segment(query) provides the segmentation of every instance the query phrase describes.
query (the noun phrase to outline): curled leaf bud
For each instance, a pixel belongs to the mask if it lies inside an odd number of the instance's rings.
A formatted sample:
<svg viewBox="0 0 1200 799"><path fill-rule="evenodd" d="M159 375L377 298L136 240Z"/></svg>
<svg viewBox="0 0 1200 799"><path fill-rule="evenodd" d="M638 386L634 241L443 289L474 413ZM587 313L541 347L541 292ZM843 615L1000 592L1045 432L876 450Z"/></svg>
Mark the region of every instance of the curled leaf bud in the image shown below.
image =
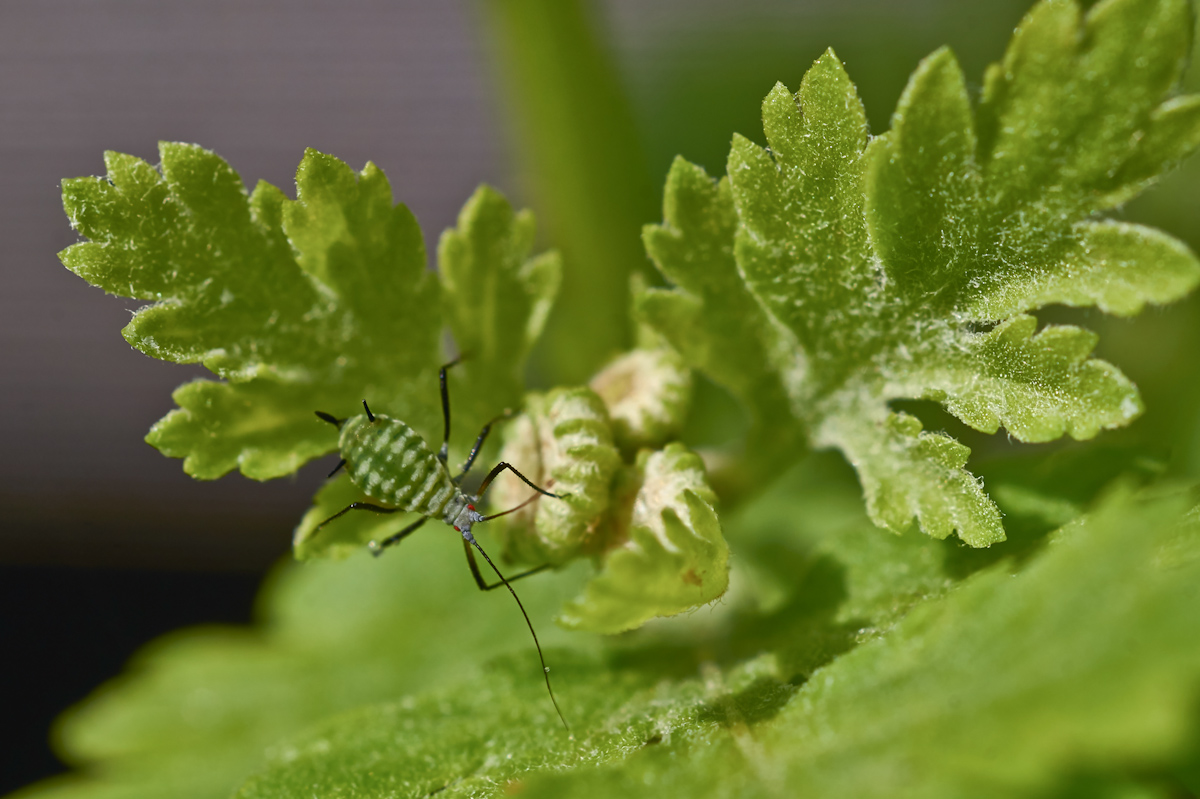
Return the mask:
<svg viewBox="0 0 1200 799"><path fill-rule="evenodd" d="M526 398L525 410L505 427L501 457L538 485L564 498L554 499L540 497L521 510L510 515L503 534L508 555L521 562L561 564L579 552L596 548L598 535L611 500L613 478L622 460L613 442L609 419L604 403L590 388L580 388L558 389L544 395L532 394ZM491 506L502 509L517 506L529 499L532 490L512 474L497 478Z"/></svg>
<svg viewBox="0 0 1200 799"><path fill-rule="evenodd" d="M651 349L636 349L618 358L598 373L589 384L604 401L611 417L614 437L622 451L631 454L641 448L657 448L678 435L686 416L692 393L692 375L679 354L666 347Z"/></svg>
<svg viewBox="0 0 1200 799"><path fill-rule="evenodd" d="M655 616L670 616L709 602L723 594L728 587L729 553L713 506L717 498L709 485L701 458L680 443L672 443L659 452L642 451L626 478L636 484L633 502L615 507L614 514L628 513L624 519L614 519L616 529L627 531L621 542L606 552L599 572L587 585L582 596L567 604L558 620L564 627L611 634L638 627Z"/></svg>

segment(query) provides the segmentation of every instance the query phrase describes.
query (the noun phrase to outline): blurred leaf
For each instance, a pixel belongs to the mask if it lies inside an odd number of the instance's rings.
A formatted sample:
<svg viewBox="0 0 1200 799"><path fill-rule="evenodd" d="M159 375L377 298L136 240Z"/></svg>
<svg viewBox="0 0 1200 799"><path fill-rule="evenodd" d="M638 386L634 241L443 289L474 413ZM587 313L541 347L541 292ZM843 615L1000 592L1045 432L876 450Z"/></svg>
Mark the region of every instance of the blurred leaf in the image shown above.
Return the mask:
<svg viewBox="0 0 1200 799"><path fill-rule="evenodd" d="M457 392L454 408L456 417L472 419L479 424L510 406L516 409L524 391L524 366L530 351L541 333L561 282L562 262L554 251L531 258L535 229L533 214L527 210L516 213L502 195L484 185L464 204L456 228L444 232L439 243L438 256L445 312L458 347L471 369L472 387L487 386L486 393ZM466 407L474 407L472 413L459 415Z"/></svg>
<svg viewBox="0 0 1200 799"><path fill-rule="evenodd" d="M699 671L664 679L668 650L629 650L607 663L557 656L569 666L556 670L573 736L556 729L548 700L538 697L536 681L518 678L534 660L502 661L475 682L337 717L277 749L267 770L244 785L238 796L250 799L311 793L362 797L496 794L520 785L533 796L770 796L782 789L810 796L981 796L1050 793L1091 767L1120 779L1124 769L1168 763L1195 728L1191 705L1178 701L1200 687L1199 558L1162 560L1166 545L1199 551L1196 524L1180 528L1181 497L1114 498L1087 520L1064 530L1047 551L1016 576L1003 564L982 571L949 593L934 593L899 622L797 679L788 659L771 651L787 638L769 635L759 643L769 654L746 654L727 664L699 661ZM727 647L749 632L742 626L728 628ZM889 540L866 534L859 542Z"/></svg>

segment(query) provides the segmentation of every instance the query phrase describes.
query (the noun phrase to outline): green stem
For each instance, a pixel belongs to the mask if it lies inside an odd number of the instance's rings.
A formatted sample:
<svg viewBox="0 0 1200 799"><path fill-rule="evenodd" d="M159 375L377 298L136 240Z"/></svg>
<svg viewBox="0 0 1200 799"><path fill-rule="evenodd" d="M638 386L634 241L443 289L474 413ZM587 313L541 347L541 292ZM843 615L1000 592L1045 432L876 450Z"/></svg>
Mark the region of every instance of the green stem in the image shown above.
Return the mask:
<svg viewBox="0 0 1200 799"><path fill-rule="evenodd" d="M655 281L640 242L641 225L658 218L658 196L649 175L632 112L609 53L601 45L593 25L593 10L585 0L485 0L482 5L510 121L514 153L549 243L563 252L565 267L562 289L542 340L540 359L557 383L585 381L607 358L631 345L629 279L631 271L641 271Z"/></svg>

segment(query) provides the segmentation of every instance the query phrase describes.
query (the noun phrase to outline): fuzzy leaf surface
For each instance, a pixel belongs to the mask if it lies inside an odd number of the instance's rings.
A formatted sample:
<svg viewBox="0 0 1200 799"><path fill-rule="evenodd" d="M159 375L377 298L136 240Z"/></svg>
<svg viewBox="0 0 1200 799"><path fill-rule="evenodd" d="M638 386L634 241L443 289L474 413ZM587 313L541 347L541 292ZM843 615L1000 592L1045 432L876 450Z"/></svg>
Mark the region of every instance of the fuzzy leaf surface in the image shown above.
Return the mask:
<svg viewBox="0 0 1200 799"><path fill-rule="evenodd" d="M936 541L888 553L906 563L910 573L879 591L846 577L858 564L846 552L868 555L870 541L892 541L864 531L808 560L808 588L793 592L780 613L726 618L681 648L652 644L589 658L556 653L554 675L574 734L558 729L547 698L526 674L537 666L530 657L497 660L476 682L364 708L331 720L277 748L266 770L243 785L239 799L267 799L309 792L342 797L503 795L519 785L533 796L773 796L783 784L812 796L995 796L1052 792L1091 767L1115 778L1171 757L1196 729L1189 706L1177 700L1196 690L1200 650L1196 526L1179 526L1186 505L1178 495L1142 501L1120 496L1089 518L1063 530L1027 568L1014 575L1008 562L980 570L955 589L936 578L950 551ZM903 589L919 591L904 614L849 615L903 600ZM869 619L886 625L862 632Z"/></svg>
<svg viewBox="0 0 1200 799"><path fill-rule="evenodd" d="M336 448L336 431L313 415L319 409L341 418L357 411L365 397L374 409L404 420L430 441L439 442L442 427L437 382L444 319L469 357L453 373L451 395L456 425L455 452L464 452L485 421L520 403L524 362L542 328L557 289L561 268L555 253L532 256L534 221L529 211L515 212L498 191L482 186L465 206L456 229L445 232L440 249L442 279L428 271L421 232L406 206L394 203L387 177L370 163L359 174L337 159L309 149L296 173L297 200L262 182L249 196L236 173L218 156L197 146L163 143L159 168L129 156L107 153L108 177L64 180L64 204L75 228L89 239L62 252L63 263L94 284L116 294L150 301L123 332L130 343L150 356L178 362L201 362L224 380L194 380L173 393L178 407L155 425L146 439L166 454L184 459L185 472L202 479L216 478L235 468L258 480L279 477ZM396 521L350 515L323 536L312 536L318 523L363 495L346 482L329 484L296 534L301 557L348 553L348 544L370 540Z"/></svg>
<svg viewBox="0 0 1200 799"><path fill-rule="evenodd" d="M1097 216L1128 200L1200 143L1196 99L1172 97L1190 46L1191 14L1184 0L1104 0L1084 15L1073 1L1043 0L1021 22L1003 62L989 69L981 106L973 110L958 63L947 49L922 61L901 98L888 133L871 138L855 87L831 50L816 61L795 94L778 84L762 104L767 148L735 136L728 163L728 188L677 162L666 186L667 223L647 232L647 248L665 274L681 287L643 297L645 317L669 340L693 340L691 362L740 396L705 338L693 332L722 305L740 309L750 298L764 311L776 345L754 348L723 327L716 327L786 394L793 427L807 431L812 446L840 449L857 468L873 521L898 533L914 522L935 538L956 534L974 547L1005 539L999 511L967 466L970 449L890 408L895 400L934 400L974 429L1031 442L1090 437L1128 424L1144 410L1136 386L1116 367L1091 356L1097 336L1073 325L1040 326L1029 312L1048 304L1092 305L1121 316L1182 297L1200 281L1200 263L1185 245L1158 231ZM685 265L702 265L707 274L727 276L722 292L700 300Z"/></svg>
<svg viewBox="0 0 1200 799"><path fill-rule="evenodd" d="M752 485L801 456L803 440L779 371L771 367L773 360L795 358L740 277L732 248L738 222L727 178L715 183L700 168L678 157L672 165L663 194L663 225L648 225L642 233L647 252L660 271L676 286L672 289L647 289L635 298L638 315L665 337L690 367L702 371L733 394L749 415L751 424L744 447L756 455L749 465L750 473L733 475L739 482Z"/></svg>
<svg viewBox="0 0 1200 799"><path fill-rule="evenodd" d="M185 458L185 471L198 478L213 479L235 468L256 479L276 478L335 448L335 431L312 415L318 409L343 416L364 397L421 429L434 429L439 324L437 279L426 271L424 247L415 219L404 205L394 205L387 177L370 163L360 174L333 157L309 150L297 171L297 201L263 182L248 196L237 174L217 155L192 145L162 144L159 169L133 157L108 153L108 177L64 180L64 204L74 226L91 240L64 250L62 262L89 281L115 294L153 301L138 312L123 334L131 344L154 358L206 365L226 382L196 381L175 392L179 407L155 425L147 439L166 454Z"/></svg>

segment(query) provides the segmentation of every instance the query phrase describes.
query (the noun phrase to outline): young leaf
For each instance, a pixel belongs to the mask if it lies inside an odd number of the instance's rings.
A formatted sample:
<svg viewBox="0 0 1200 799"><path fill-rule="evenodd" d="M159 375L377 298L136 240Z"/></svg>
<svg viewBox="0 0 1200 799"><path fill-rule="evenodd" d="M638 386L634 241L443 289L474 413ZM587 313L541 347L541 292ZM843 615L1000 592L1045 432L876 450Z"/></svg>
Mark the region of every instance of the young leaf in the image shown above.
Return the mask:
<svg viewBox="0 0 1200 799"><path fill-rule="evenodd" d="M677 352L667 346L638 347L614 360L592 378L588 386L599 395L607 407L616 444L628 458L642 448L658 449L678 436L687 415L692 392L692 373Z"/></svg>
<svg viewBox="0 0 1200 799"><path fill-rule="evenodd" d="M889 132L871 141L855 88L831 51L815 62L796 95L777 85L762 105L767 149L735 136L729 160L731 211L706 228L709 238L651 233L647 245L668 277L681 280L677 263L706 264L732 234L736 265L746 287L797 352L789 361L762 347L755 362L769 365L812 446L839 448L857 468L873 521L899 533L914 519L932 536L957 535L972 546L986 546L1005 537L999 513L965 465L971 451L943 434L922 432L916 420L889 409L897 399L934 399L975 429L991 433L1002 427L1020 441L1084 438L1127 424L1143 410L1136 388L1115 366L1089 357L1097 337L1074 326L1042 328L1025 312L1049 303L1092 305L1120 315L1179 298L1200 282L1200 264L1184 245L1157 231L1095 217L1132 196L1200 143L1200 118L1191 99L1171 99L1189 45L1190 13L1184 0L1105 0L1083 17L1071 2L1044 0L1023 21L1002 64L989 70L981 109L973 113L960 70L949 50L938 51L921 63L900 100ZM722 304L745 304L733 289L703 304L681 290L644 300L648 319L672 340L689 336L695 319ZM666 191L675 208L719 208L724 191L693 168L676 165ZM721 366L692 355L693 363L721 382ZM712 270L732 280L732 267Z"/></svg>
<svg viewBox="0 0 1200 799"><path fill-rule="evenodd" d="M508 472L498 479L489 499L495 508L523 508L509 515L501 529L507 557L530 564L564 563L584 550L596 552L606 543L598 536L605 512L613 501L613 482L622 461L613 441L608 414L601 397L587 387L554 390L544 395L531 394L526 397L525 411L505 426L501 460L510 463L534 483L563 496L559 499L544 499L534 495L525 483Z"/></svg>
<svg viewBox="0 0 1200 799"><path fill-rule="evenodd" d="M714 184L701 169L678 157L671 168L664 191L663 224L646 226L643 234L646 250L661 272L675 284L675 289L646 289L635 298L638 315L667 339L689 366L705 373L735 396L750 417L751 426L744 448L754 456L738 466L746 472L729 476L744 488L764 481L803 453L796 417L792 414L783 378L772 366L772 361L793 359L787 344L739 277L732 246L737 219L727 178Z"/></svg>
<svg viewBox="0 0 1200 799"><path fill-rule="evenodd" d="M249 197L235 172L215 154L191 145L162 144L160 171L133 157L108 153L108 179L88 178L64 181L64 204L74 226L93 241L75 245L61 254L64 265L110 292L155 302L139 311L124 332L130 343L151 356L179 362L202 362L228 382L196 381L175 392L180 406L155 425L147 439L170 456L183 457L189 475L213 479L235 468L258 480L281 476L335 447L335 431L312 415L316 408L343 415L364 397L422 430L435 430L436 401L430 401L439 349L438 284L426 270L423 244L414 217L403 205L394 205L386 177L370 163L357 175L336 159L309 149L297 172L297 201L288 201L276 188L261 183Z"/></svg>
<svg viewBox="0 0 1200 799"><path fill-rule="evenodd" d="M503 196L484 185L463 205L457 228L444 231L438 246L439 273L442 281L444 311L459 350L477 367L470 371L469 388L487 387L485 392L458 391L455 398L456 417L474 420L477 427L507 406L515 409L524 390L523 369L531 348L540 335L561 281L562 264L557 252L548 252L531 258L536 224L530 211L515 213ZM472 413L458 415L470 405Z"/></svg>

